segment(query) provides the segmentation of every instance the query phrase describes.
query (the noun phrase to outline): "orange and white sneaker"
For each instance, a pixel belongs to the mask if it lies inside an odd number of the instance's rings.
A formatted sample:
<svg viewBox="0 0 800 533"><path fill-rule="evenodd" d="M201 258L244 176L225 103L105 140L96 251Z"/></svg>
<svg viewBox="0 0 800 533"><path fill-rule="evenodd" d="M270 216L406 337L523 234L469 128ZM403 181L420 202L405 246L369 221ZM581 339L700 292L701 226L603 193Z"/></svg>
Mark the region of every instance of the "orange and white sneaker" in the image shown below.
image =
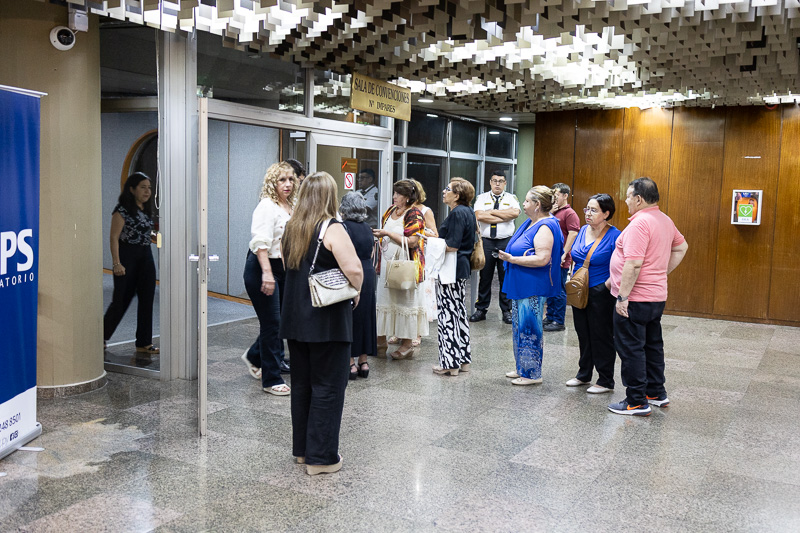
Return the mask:
<svg viewBox="0 0 800 533"><path fill-rule="evenodd" d="M650 406L646 403L642 405L630 405L626 398L624 401L608 405L608 410L616 414L639 416L649 416L652 412Z"/></svg>
<svg viewBox="0 0 800 533"><path fill-rule="evenodd" d="M669 406L670 402L666 394L662 395L653 397L647 396L648 403L662 408Z"/></svg>

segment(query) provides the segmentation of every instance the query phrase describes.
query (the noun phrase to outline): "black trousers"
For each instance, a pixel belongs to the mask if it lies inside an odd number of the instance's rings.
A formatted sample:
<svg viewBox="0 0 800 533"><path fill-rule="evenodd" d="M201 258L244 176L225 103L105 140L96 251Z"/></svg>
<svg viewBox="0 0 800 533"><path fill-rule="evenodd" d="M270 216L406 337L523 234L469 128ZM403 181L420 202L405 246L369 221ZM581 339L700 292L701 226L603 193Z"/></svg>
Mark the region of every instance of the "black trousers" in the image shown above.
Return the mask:
<svg viewBox="0 0 800 533"><path fill-rule="evenodd" d="M256 255L248 251L243 277L246 290L250 298L259 321L260 332L257 341L259 346L260 364L262 371L262 387L266 388L285 383L280 373L279 362L282 358L281 352L283 341L279 336L280 320L280 290L277 282L273 294L268 296L261 292L262 278L262 272L260 264ZM256 364L254 360L249 357L251 363Z"/></svg>
<svg viewBox="0 0 800 533"><path fill-rule="evenodd" d="M639 405L648 404L646 396L659 396L667 393L665 388L663 339L660 321L665 307L665 302L628 302L628 317L624 317L613 311L615 345L621 361L621 376L626 389L626 399L630 405Z"/></svg>
<svg viewBox="0 0 800 533"><path fill-rule="evenodd" d="M481 310L487 310L491 302L491 288L495 270L497 270L500 287L499 298L499 305L502 312L511 311L511 303L502 289L505 274L502 260L493 256L491 252L499 250L505 251L510 238L498 239L483 238L482 240L486 263L480 274L478 292L478 297L476 303L476 309Z"/></svg>
<svg viewBox="0 0 800 533"><path fill-rule="evenodd" d="M291 408L293 443L293 455L297 457L305 457L306 463L313 465L330 465L338 462L339 436L346 388L349 377L350 342L326 342L312 343L288 340L288 344L291 355L291 381L292 385Z"/></svg>
<svg viewBox="0 0 800 533"><path fill-rule="evenodd" d="M584 309L572 308L574 325L579 341L580 352L579 363L579 368L576 378L587 383L592 380L593 370L597 370L598 376L597 385L614 389L614 370L616 355L614 344L614 328L613 317L616 300L603 283L590 288L587 305Z"/></svg>
<svg viewBox="0 0 800 533"><path fill-rule="evenodd" d="M119 259L126 272L124 276L114 276L114 287L112 301L104 316L104 340L110 339L123 317L135 295L138 299L137 312L136 347L146 347L152 345L152 330L154 294L156 283L156 271L150 245L132 245L119 241Z"/></svg>
<svg viewBox="0 0 800 533"><path fill-rule="evenodd" d="M284 292L285 272L282 259L278 258L270 258L270 263L273 276L276 282L276 287L275 291L278 295L279 299L279 311L282 311L282 304ZM247 352L247 359L255 366L261 368L261 358L260 337L257 337ZM277 358L279 366L282 361L287 361L282 338L281 338L280 345L280 352ZM258 283L262 282L258 277ZM258 289L260 292L260 284Z"/></svg>

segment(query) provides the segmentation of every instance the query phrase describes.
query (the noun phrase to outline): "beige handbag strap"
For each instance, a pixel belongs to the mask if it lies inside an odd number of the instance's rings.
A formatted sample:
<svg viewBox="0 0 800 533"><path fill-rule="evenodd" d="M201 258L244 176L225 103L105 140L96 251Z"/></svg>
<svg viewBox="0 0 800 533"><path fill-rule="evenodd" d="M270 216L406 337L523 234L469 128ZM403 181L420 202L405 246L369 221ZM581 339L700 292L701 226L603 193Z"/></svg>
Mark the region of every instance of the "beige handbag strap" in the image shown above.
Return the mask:
<svg viewBox="0 0 800 533"><path fill-rule="evenodd" d="M607 232L610 226L609 227L608 223L601 233L595 240L591 248L588 253L583 265L588 269L590 264L590 259L594 251L602 240Z"/></svg>

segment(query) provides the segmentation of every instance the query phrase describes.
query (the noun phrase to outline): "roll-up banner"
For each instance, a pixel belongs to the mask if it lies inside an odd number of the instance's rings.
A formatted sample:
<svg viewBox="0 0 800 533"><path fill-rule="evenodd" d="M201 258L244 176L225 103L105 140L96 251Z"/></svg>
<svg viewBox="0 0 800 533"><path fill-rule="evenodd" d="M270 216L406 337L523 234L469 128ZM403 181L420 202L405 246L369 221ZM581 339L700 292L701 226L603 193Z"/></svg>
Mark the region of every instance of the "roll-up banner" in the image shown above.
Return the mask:
<svg viewBox="0 0 800 533"><path fill-rule="evenodd" d="M39 226L39 189L40 93L29 93L22 90L0 87L0 459L41 434L41 425L36 421L37 303L37 289Z"/></svg>

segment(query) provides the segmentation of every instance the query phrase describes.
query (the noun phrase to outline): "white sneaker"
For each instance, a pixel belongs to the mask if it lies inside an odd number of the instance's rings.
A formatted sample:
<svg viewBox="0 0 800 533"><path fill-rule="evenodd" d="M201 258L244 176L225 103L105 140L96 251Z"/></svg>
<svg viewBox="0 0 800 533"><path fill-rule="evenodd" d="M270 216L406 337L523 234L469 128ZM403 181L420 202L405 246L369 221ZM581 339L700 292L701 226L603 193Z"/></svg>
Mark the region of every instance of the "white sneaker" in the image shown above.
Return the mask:
<svg viewBox="0 0 800 533"><path fill-rule="evenodd" d="M572 378L566 382L566 386L569 387L575 387L589 384L589 382L584 382L576 378Z"/></svg>
<svg viewBox="0 0 800 533"><path fill-rule="evenodd" d="M510 371L512 372L508 372L504 375L508 378L518 378L520 377L518 373L515 371Z"/></svg>
<svg viewBox="0 0 800 533"><path fill-rule="evenodd" d="M593 394L597 394L608 393L613 391L613 389L600 386L595 384L590 387L585 391L588 393Z"/></svg>

